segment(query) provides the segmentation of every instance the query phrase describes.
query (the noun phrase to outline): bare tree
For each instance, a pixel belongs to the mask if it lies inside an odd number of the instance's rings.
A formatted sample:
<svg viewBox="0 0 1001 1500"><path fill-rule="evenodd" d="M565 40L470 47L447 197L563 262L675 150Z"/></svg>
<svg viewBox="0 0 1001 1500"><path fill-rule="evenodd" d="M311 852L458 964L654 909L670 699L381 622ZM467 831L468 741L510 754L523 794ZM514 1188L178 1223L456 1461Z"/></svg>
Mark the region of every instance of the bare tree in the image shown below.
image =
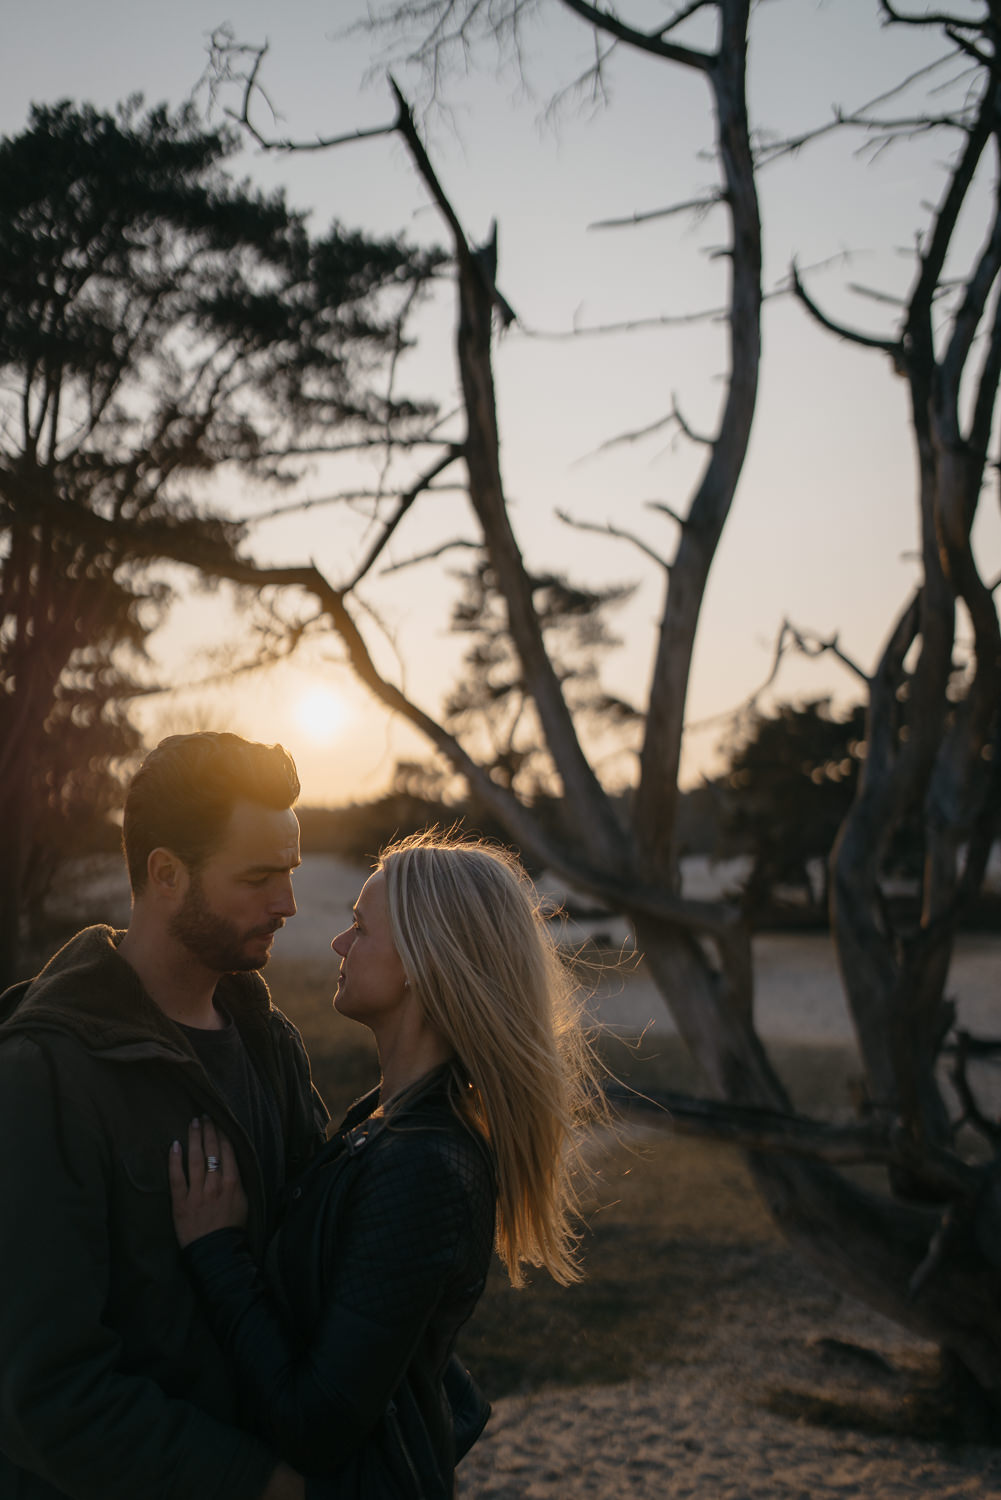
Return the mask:
<svg viewBox="0 0 1001 1500"><path fill-rule="evenodd" d="M856 670L871 694L865 773L837 849L833 892L839 951L869 1081L871 1110L862 1124L837 1132L792 1116L788 1097L753 1023L750 934L736 905L687 899L681 890L677 843L678 777L689 671L705 586L746 455L758 386L761 304L761 231L744 81L750 0L693 0L651 30L630 26L611 8L560 0L594 31L597 87L611 47L630 47L703 77L709 93L720 182L711 199L728 219L728 365L718 419L686 510L668 513L677 534L669 556L657 556L666 589L629 819L595 774L544 638L533 590L505 500L490 359L493 324L511 313L498 291L492 247L472 247L398 92L395 122L452 237L459 302L456 348L467 428L453 455L465 465L470 502L565 810L565 831L541 821L460 737L377 670L350 603L356 578L336 587L313 567L262 570L247 562L231 576L307 591L344 642L353 668L382 702L421 729L524 850L584 891L624 911L681 1034L700 1063L712 1098L677 1117L731 1135L751 1149L755 1176L780 1225L837 1283L949 1350L995 1404L1001 1404L1001 1310L998 1299L996 1126L986 1120L960 1067L957 1077L966 1119L950 1119L935 1072L954 1016L943 993L955 921L963 896L980 882L986 858L985 811L997 797L999 636L992 588L979 576L970 532L986 470L1001 363L998 282L1001 260L997 191L978 187L981 165L998 144L997 0L978 22L931 17L968 70L960 110L887 122L865 113L835 123L887 135L938 128L957 132L961 143L940 207L919 247L917 276L898 333L874 336L844 328L824 315L797 275L795 293L832 331L890 355L910 386L920 472L922 582L901 613L875 673ZM515 29L526 8L515 0L416 0L391 9L390 20L424 27L421 54L435 70L449 44L468 45L476 23ZM925 825L926 867L923 910L909 926L889 913L881 885L882 864L894 830L919 809ZM957 277L955 229L962 209L989 201L986 239L970 270ZM888 1167L887 1191L875 1192L836 1168L866 1160ZM964 675L954 672L956 606L963 602L973 639ZM244 72L243 121L250 125L260 57ZM693 21L714 39L698 46L678 39ZM791 631L789 641L812 651L841 648ZM887 21L918 25L883 0Z"/></svg>
<svg viewBox="0 0 1001 1500"><path fill-rule="evenodd" d="M832 862L832 911L839 961L867 1076L871 1107L912 1142L916 1166L892 1177L898 1198L942 1203L943 1228L910 1284L917 1305L936 1298L935 1280L946 1275L966 1229L980 1216L979 1247L995 1265L1001 1258L984 1225L991 1223L999 1129L982 1111L962 1069L969 1050L960 1038L956 1084L963 1107L958 1119L950 1112L940 1086L943 1048L955 1025L955 1004L944 993L959 914L981 885L997 821L1001 740L1001 641L994 590L979 565L972 531L986 480L998 470L992 453L1001 358L1001 199L998 188L1001 106L997 51L1001 6L986 3L978 19L909 13L884 0L880 10L891 27L940 26L951 41L965 82L961 108L934 121L923 113L886 120L867 113L854 122L884 145L933 127L957 142L944 190L918 245L913 283L901 303L899 322L889 334L863 332L828 317L795 274L795 292L812 317L838 336L887 355L908 387L916 461L920 581L894 622L868 686L866 755L857 796L842 829ZM920 902L911 912L893 908L882 885L891 841L908 822L920 826L925 853ZM984 1160L965 1194L922 1170L925 1159L971 1157ZM958 226L964 213L975 220L981 236L977 250L965 256ZM977 1370L984 1385L996 1393L1000 1385L995 1346ZM962 1137L963 1126L980 1137L979 1146Z"/></svg>

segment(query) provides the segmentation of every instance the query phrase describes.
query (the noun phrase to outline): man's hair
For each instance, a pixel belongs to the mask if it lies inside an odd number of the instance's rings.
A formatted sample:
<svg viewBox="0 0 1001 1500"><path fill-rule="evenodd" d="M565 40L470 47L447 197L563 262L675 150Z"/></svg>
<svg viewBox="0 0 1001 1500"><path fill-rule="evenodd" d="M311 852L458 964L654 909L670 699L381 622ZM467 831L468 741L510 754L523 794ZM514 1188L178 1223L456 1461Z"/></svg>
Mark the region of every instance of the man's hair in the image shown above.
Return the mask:
<svg viewBox="0 0 1001 1500"><path fill-rule="evenodd" d="M123 824L123 844L133 893L140 893L146 885L148 857L157 846L171 849L191 871L197 870L221 843L235 803L244 800L278 810L290 808L299 796L300 783L292 757L279 745L266 746L227 732L203 732L167 737L144 759L126 795Z"/></svg>

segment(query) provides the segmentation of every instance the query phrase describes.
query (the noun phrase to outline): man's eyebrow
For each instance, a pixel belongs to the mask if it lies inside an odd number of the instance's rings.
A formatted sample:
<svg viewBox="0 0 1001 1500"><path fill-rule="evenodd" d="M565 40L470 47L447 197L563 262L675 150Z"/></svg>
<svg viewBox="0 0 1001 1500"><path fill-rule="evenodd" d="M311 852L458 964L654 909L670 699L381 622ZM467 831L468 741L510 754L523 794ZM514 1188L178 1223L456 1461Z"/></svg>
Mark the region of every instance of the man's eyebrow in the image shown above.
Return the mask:
<svg viewBox="0 0 1001 1500"><path fill-rule="evenodd" d="M243 874L282 874L298 868L302 862L298 856L294 861L288 863L274 864L262 863L245 866L243 870Z"/></svg>

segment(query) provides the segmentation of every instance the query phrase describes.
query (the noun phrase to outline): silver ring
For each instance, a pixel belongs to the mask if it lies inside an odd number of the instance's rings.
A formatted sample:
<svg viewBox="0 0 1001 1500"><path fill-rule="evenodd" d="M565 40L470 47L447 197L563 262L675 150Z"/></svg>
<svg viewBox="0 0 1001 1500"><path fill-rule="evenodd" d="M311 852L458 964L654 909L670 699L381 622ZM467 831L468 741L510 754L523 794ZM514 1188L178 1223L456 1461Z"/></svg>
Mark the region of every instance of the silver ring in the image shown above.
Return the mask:
<svg viewBox="0 0 1001 1500"><path fill-rule="evenodd" d="M218 1158L213 1155L208 1155L206 1158L206 1167L208 1172L215 1172L219 1170L220 1163Z"/></svg>

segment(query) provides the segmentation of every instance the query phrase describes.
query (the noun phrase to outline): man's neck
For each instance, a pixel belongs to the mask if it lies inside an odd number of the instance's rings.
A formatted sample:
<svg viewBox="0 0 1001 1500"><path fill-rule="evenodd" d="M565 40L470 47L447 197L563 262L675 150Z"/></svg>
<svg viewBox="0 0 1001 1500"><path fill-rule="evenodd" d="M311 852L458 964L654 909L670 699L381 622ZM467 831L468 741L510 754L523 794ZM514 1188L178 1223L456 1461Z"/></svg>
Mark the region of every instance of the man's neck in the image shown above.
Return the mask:
<svg viewBox="0 0 1001 1500"><path fill-rule="evenodd" d="M146 929L133 913L132 923L118 947L118 953L136 972L147 994L168 1018L177 1023L198 1029L217 1030L225 1026L225 1020L214 1004L215 991L220 975L207 969L185 949L167 935Z"/></svg>

